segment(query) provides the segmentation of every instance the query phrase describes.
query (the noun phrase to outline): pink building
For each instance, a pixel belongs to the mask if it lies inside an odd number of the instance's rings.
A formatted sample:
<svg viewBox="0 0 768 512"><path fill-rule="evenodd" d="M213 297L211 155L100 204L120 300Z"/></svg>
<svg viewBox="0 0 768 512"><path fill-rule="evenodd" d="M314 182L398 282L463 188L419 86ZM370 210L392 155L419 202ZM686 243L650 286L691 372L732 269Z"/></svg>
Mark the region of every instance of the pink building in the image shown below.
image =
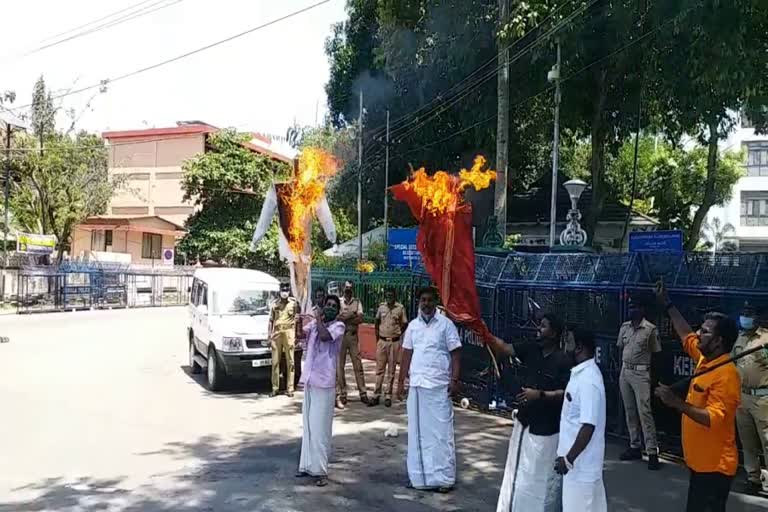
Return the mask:
<svg viewBox="0 0 768 512"><path fill-rule="evenodd" d="M101 135L108 143L109 172L115 175L125 175L125 184L114 196L105 215L89 218L75 229L71 249L72 258L140 264L172 264L176 242L184 233L184 223L195 210L193 203L184 200L182 186L183 162L205 152L208 135L219 129L203 122L188 122L174 127L105 132ZM282 162L292 163L292 158L270 149L271 139L255 134L253 140L246 144L248 148Z"/></svg>

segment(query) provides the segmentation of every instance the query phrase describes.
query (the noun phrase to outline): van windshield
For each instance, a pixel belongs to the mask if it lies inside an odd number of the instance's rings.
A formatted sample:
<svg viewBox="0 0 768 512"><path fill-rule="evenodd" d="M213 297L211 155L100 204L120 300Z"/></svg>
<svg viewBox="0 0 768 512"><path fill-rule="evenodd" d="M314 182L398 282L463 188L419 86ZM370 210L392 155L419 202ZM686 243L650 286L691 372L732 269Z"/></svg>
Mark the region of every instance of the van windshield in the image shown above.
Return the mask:
<svg viewBox="0 0 768 512"><path fill-rule="evenodd" d="M255 289L236 289L224 291L213 291L213 313L223 315L268 315L270 304L275 300L278 292Z"/></svg>

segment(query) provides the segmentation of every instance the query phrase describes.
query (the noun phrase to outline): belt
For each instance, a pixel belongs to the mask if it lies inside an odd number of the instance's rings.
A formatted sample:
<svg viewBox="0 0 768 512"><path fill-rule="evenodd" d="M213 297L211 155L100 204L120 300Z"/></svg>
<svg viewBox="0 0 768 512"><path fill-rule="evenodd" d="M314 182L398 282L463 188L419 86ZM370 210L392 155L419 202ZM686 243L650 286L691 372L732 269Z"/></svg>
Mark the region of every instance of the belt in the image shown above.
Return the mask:
<svg viewBox="0 0 768 512"><path fill-rule="evenodd" d="M752 388L742 387L742 393L752 396L761 397L768 396L768 387Z"/></svg>
<svg viewBox="0 0 768 512"><path fill-rule="evenodd" d="M630 370L643 371L649 371L651 368L651 366L647 364L635 364L623 363L623 367Z"/></svg>
<svg viewBox="0 0 768 512"><path fill-rule="evenodd" d="M398 337L390 337L392 338L380 337L379 339L386 342L398 342L400 339L399 335Z"/></svg>

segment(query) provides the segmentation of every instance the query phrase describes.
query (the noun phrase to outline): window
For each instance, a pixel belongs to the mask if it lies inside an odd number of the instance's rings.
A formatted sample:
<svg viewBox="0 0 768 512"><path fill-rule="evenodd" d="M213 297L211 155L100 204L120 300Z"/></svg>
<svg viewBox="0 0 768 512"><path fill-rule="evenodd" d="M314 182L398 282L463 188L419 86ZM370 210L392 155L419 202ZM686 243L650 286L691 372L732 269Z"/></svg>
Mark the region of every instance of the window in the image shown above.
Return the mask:
<svg viewBox="0 0 768 512"><path fill-rule="evenodd" d="M143 233L142 246L142 258L147 259L160 259L162 254L162 236L158 234L147 233Z"/></svg>
<svg viewBox="0 0 768 512"><path fill-rule="evenodd" d="M193 281L191 292L190 301L195 306L199 305L199 299L200 283L196 278Z"/></svg>
<svg viewBox="0 0 768 512"><path fill-rule="evenodd" d="M768 176L768 142L746 142L747 155L747 176Z"/></svg>
<svg viewBox="0 0 768 512"><path fill-rule="evenodd" d="M750 191L748 192L741 192L741 202L740 206L741 226L768 226L768 191Z"/></svg>
<svg viewBox="0 0 768 512"><path fill-rule="evenodd" d="M108 247L112 246L112 230L107 230L103 231L91 231L91 251L104 252Z"/></svg>

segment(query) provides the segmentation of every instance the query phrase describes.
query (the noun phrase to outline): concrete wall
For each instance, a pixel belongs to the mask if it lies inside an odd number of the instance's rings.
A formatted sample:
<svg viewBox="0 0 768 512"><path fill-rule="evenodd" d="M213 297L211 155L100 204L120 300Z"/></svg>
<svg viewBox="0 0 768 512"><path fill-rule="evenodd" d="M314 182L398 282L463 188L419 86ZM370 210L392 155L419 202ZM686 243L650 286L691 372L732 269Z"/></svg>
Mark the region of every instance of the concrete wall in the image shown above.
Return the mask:
<svg viewBox="0 0 768 512"><path fill-rule="evenodd" d="M116 193L111 202L109 213L113 215L138 215L161 216L181 226L194 211L194 205L184 201L181 186L182 172L182 162L204 152L205 137L201 134L193 134L170 139L130 142L115 139L109 149L109 158L110 172L114 174L125 175L126 182L123 188Z"/></svg>

